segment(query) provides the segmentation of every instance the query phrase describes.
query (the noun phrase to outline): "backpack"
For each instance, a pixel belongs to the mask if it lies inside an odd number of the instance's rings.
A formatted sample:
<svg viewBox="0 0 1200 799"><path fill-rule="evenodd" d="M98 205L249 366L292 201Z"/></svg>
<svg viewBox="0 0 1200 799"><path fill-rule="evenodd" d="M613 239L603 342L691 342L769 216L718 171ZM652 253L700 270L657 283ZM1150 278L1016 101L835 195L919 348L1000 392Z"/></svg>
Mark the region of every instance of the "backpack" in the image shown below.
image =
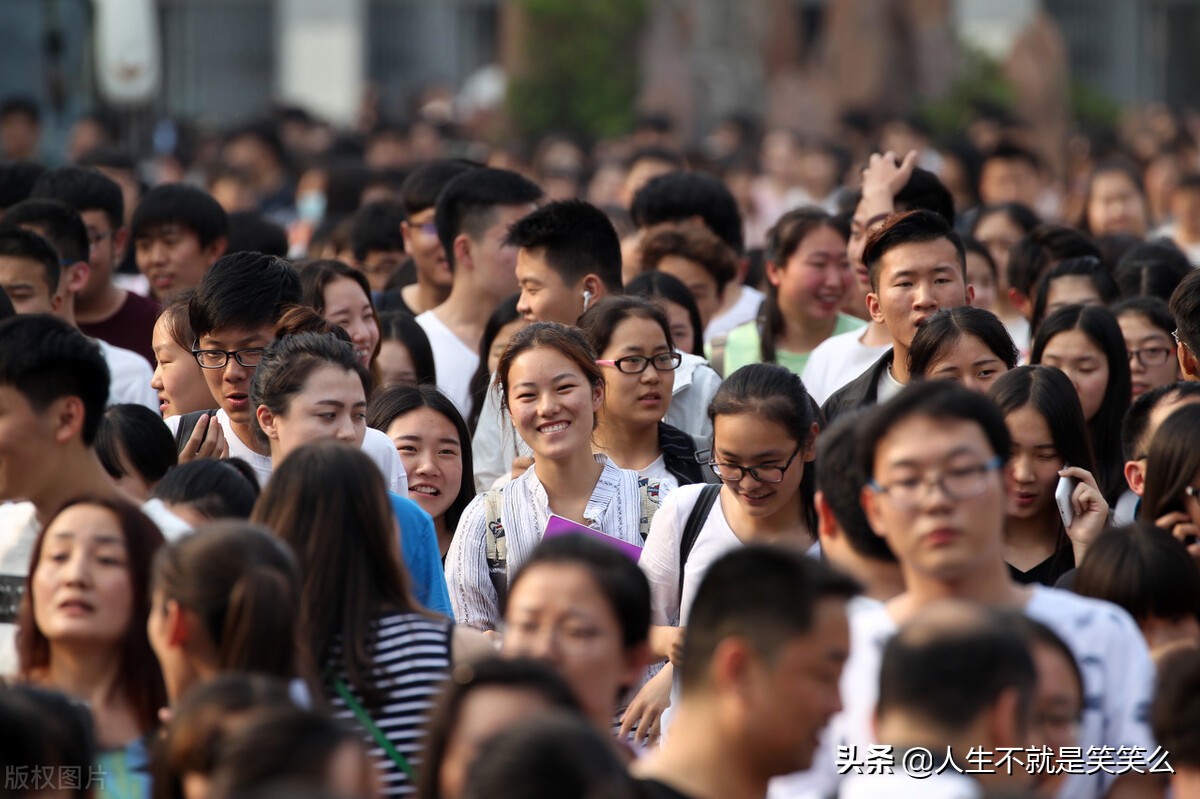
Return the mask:
<svg viewBox="0 0 1200 799"><path fill-rule="evenodd" d="M180 416L180 422L175 434L175 442L177 453L182 453L184 447L190 438L201 416L208 414L210 420L210 424L215 423L215 417L218 411L217 409L210 410L196 411L184 414Z"/></svg>
<svg viewBox="0 0 1200 799"><path fill-rule="evenodd" d="M502 489L491 489L483 493L485 508L485 554L490 579L497 596L497 607L503 612L508 592L507 551L504 528L501 520L502 498ZM639 520L639 532L643 541L647 538L651 520L659 505L660 481L639 478L638 484L641 501L641 512Z"/></svg>
<svg viewBox="0 0 1200 799"><path fill-rule="evenodd" d="M704 485L696 502L685 523L682 533L680 543L678 603L682 614L682 604L684 573L686 563L711 510L719 495L722 483Z"/></svg>

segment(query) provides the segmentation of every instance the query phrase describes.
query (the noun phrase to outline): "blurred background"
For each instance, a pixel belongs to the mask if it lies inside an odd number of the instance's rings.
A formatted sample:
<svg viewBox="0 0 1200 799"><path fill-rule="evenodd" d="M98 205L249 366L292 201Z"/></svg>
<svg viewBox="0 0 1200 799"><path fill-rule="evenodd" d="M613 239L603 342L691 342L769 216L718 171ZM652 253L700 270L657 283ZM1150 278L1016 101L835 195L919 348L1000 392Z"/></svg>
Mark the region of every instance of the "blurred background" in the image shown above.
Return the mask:
<svg viewBox="0 0 1200 799"><path fill-rule="evenodd" d="M231 133L249 126L268 127L281 143L291 181L319 159L353 158L372 170L399 170L432 157L464 156L533 173L554 196L575 194L611 204L618 178L603 173L639 146L661 145L687 153L690 166L714 170L731 182L765 176L819 198L842 182L853 185L857 167L873 148L916 149L969 206L976 161L1002 139L1029 148L1043 159L1046 192L1038 208L1049 217L1068 216L1072 186L1098 159L1118 150L1146 165L1163 156L1166 172L1195 170L1200 94L1200 0L4 0L0 5L0 115L5 159L65 163L98 148L117 149L132 158L143 185L185 179L208 184L218 162L249 172L249 195L262 188L262 153L227 148Z"/></svg>

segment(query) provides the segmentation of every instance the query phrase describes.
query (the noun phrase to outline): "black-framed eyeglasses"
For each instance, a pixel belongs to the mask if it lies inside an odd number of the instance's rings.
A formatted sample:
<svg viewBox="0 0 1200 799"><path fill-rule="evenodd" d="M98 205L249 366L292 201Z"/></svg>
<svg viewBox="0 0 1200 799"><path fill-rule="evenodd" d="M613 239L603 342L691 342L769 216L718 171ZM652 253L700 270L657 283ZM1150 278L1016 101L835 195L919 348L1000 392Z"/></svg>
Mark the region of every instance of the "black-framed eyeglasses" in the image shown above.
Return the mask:
<svg viewBox="0 0 1200 799"><path fill-rule="evenodd" d="M615 359L599 359L594 362L598 365L616 367L620 372L628 374L639 374L643 372L652 364L657 371L663 372L676 370L680 365L682 360L682 355L677 352L665 352L650 357L639 355L633 355Z"/></svg>
<svg viewBox="0 0 1200 799"><path fill-rule="evenodd" d="M225 367L230 357L234 358L238 364L244 367L254 367L261 364L265 348L261 347L227 351L212 349L199 349L194 346L192 353L199 365L206 369L219 369Z"/></svg>
<svg viewBox="0 0 1200 799"><path fill-rule="evenodd" d="M915 510L925 497L930 486L935 485L950 499L956 501L971 499L983 493L987 487L987 475L1001 466L1003 460L997 455L982 463L952 467L934 473L932 477L925 475L897 480L885 486L872 479L868 481L868 486L876 492L887 495L895 507L900 510Z"/></svg>
<svg viewBox="0 0 1200 799"><path fill-rule="evenodd" d="M785 473L803 448L801 443L782 466L772 465L762 465L750 467L711 461L708 464L716 476L725 482L740 482L747 473L756 481L762 483L778 483L782 481Z"/></svg>
<svg viewBox="0 0 1200 799"><path fill-rule="evenodd" d="M109 231L105 232L89 233L88 238L90 248L95 248L102 242L112 236L114 231Z"/></svg>
<svg viewBox="0 0 1200 799"><path fill-rule="evenodd" d="M1151 347L1143 349L1127 350L1128 359L1132 362L1136 359L1143 367L1154 367L1164 365L1168 360L1172 352L1171 348L1161 347Z"/></svg>

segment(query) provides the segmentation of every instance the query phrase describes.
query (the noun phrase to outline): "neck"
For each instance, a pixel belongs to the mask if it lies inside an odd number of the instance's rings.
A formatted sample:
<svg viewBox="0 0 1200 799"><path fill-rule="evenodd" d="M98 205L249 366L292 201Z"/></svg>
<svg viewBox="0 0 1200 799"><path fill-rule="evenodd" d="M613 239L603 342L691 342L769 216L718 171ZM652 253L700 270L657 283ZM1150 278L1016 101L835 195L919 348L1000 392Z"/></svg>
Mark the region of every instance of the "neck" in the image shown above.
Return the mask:
<svg viewBox="0 0 1200 799"><path fill-rule="evenodd" d="M272 449L270 443L263 443L255 433L250 423L239 423L229 418L230 428L241 442L257 454L270 457L276 461L276 454Z"/></svg>
<svg viewBox="0 0 1200 799"><path fill-rule="evenodd" d="M1004 560L998 556L969 573L953 579L946 579L920 574L903 564L901 568L907 590L889 603L889 610L896 621L902 624L912 618L925 606L948 599L968 600L991 606L1021 607L1026 593L1011 580Z"/></svg>
<svg viewBox="0 0 1200 799"><path fill-rule="evenodd" d="M859 340L865 346L884 346L892 343L892 338L885 325L870 319L867 324L866 328Z"/></svg>
<svg viewBox="0 0 1200 799"><path fill-rule="evenodd" d="M1061 522L1057 515L1051 516L1048 512L1035 517L1027 518L1007 517L1005 525L1005 539L1006 547L1012 549L1055 548L1061 526ZM1055 511L1052 507L1047 511Z"/></svg>
<svg viewBox="0 0 1200 799"><path fill-rule="evenodd" d="M46 683L74 698L88 702L94 709L108 707L122 702L119 680L121 673L121 658L113 648L99 649L86 645L77 647L64 644L54 644L51 650L51 656L44 677Z"/></svg>
<svg viewBox="0 0 1200 799"><path fill-rule="evenodd" d="M533 468L546 493L553 508L556 498L568 502L579 497L590 497L604 466L595 460L590 451L582 449L570 457L559 460L535 457Z"/></svg>
<svg viewBox="0 0 1200 799"><path fill-rule="evenodd" d="M442 287L427 281L418 272L418 281L412 285L404 287L401 291L404 300L415 315L439 306L447 301L450 291Z"/></svg>
<svg viewBox="0 0 1200 799"><path fill-rule="evenodd" d="M468 346L475 350L479 349L484 327L492 311L502 298L495 298L484 292L478 291L466 281L456 282L445 302L435 307L433 313Z"/></svg>
<svg viewBox="0 0 1200 799"><path fill-rule="evenodd" d="M784 329L779 339L782 348L789 352L804 353L810 352L823 341L831 336L837 324L837 315L824 319L815 319L793 311L790 312L781 308L784 319Z"/></svg>
<svg viewBox="0 0 1200 799"><path fill-rule="evenodd" d="M110 318L119 311L126 298L127 294L124 290L108 282L93 296L76 295L75 312L77 322L85 324L102 322Z"/></svg>
<svg viewBox="0 0 1200 799"><path fill-rule="evenodd" d="M635 470L644 469L656 460L661 453L659 446L657 431L657 423L632 425L625 424L620 420L602 414L600 421L593 437L596 452L604 453L620 467Z"/></svg>
<svg viewBox="0 0 1200 799"><path fill-rule="evenodd" d="M715 702L694 699L680 703L670 735L655 753L634 765L636 776L662 781L696 799L760 799L765 796L770 775L754 773L748 765L755 762L751 753L741 753L746 743L735 734L727 735L716 734L723 726Z"/></svg>
<svg viewBox="0 0 1200 799"><path fill-rule="evenodd" d="M893 342L893 357L890 369L891 373L895 380L904 385L909 384L910 376L908 370L908 357L909 351L908 347L897 342Z"/></svg>
<svg viewBox="0 0 1200 799"><path fill-rule="evenodd" d="M1200 767L1176 766L1175 774L1170 779L1171 796L1177 799L1200 799Z"/></svg>
<svg viewBox="0 0 1200 799"><path fill-rule="evenodd" d="M904 579L899 567L895 564L864 557L853 551L845 544L838 546L832 543L826 547L826 537L822 535L822 551L826 559L833 565L850 575L864 587L864 596L878 601L886 602L903 593L905 589Z"/></svg>
<svg viewBox="0 0 1200 799"><path fill-rule="evenodd" d="M47 471L55 477L48 481L44 491L29 498L34 504L39 523L45 525L65 502L79 496L92 496L108 498L121 496L101 464L95 451L80 444L71 452L62 454L53 468Z"/></svg>
<svg viewBox="0 0 1200 799"><path fill-rule="evenodd" d="M769 516L757 517L745 513L730 489L726 486L721 489L719 498L721 509L739 539L746 543L773 543L800 542L805 549L811 546L814 540L813 534L806 525L797 495L777 511Z"/></svg>
<svg viewBox="0 0 1200 799"><path fill-rule="evenodd" d="M440 553L442 558L446 557L454 533L453 529L448 531L444 513L433 519L434 528L438 542Z"/></svg>
<svg viewBox="0 0 1200 799"><path fill-rule="evenodd" d="M721 306L716 315L718 316L732 309L737 303L742 293L742 284L737 280L733 280L728 283L723 291Z"/></svg>

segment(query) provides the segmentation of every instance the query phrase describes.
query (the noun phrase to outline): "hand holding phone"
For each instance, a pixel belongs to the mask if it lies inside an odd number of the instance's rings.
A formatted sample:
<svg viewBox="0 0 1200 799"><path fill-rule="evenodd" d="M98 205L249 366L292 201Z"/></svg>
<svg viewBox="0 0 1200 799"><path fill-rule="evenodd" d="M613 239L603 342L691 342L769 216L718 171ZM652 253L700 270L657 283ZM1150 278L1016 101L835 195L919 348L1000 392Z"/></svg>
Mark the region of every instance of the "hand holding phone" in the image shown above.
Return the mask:
<svg viewBox="0 0 1200 799"><path fill-rule="evenodd" d="M1075 489L1079 484L1079 479L1061 475L1057 484L1055 492L1055 499L1065 528L1069 529L1075 520L1075 513L1072 499Z"/></svg>

